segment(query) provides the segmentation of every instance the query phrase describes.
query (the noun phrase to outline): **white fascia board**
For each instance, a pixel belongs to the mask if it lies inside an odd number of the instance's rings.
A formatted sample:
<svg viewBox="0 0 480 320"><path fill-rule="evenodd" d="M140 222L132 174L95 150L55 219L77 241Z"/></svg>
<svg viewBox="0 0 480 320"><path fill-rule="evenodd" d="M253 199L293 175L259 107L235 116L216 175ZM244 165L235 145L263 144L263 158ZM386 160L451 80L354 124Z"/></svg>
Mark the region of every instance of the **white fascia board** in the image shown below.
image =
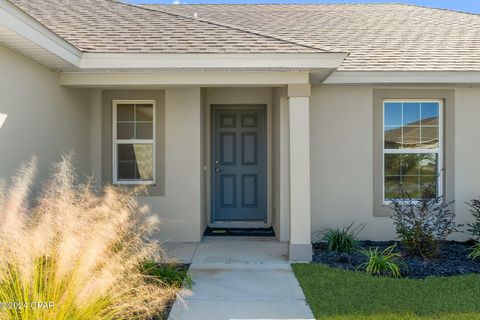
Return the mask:
<svg viewBox="0 0 480 320"><path fill-rule="evenodd" d="M74 66L79 66L81 55L81 51L57 35L40 23L6 0L0 0L0 24L39 46L47 50L53 54L66 61Z"/></svg>
<svg viewBox="0 0 480 320"><path fill-rule="evenodd" d="M391 71L373 72L335 71L320 84L343 84L347 85L366 84L480 84L480 72L476 71L437 71Z"/></svg>
<svg viewBox="0 0 480 320"><path fill-rule="evenodd" d="M267 68L286 69L313 69L338 68L348 54L343 53L311 53L245 54L179 54L109 53L84 53L80 62L80 70L86 70L93 69L97 70L134 69L210 69L252 69L259 68L263 69Z"/></svg>
<svg viewBox="0 0 480 320"><path fill-rule="evenodd" d="M232 71L216 72L211 71L209 72L199 72L167 73L163 72L155 73L111 72L68 72L60 73L59 78L60 84L66 86L91 88L100 87L143 87L148 86L152 87L197 85L206 86L229 86L246 85L273 86L289 84L309 84L309 72L302 72L236 72Z"/></svg>

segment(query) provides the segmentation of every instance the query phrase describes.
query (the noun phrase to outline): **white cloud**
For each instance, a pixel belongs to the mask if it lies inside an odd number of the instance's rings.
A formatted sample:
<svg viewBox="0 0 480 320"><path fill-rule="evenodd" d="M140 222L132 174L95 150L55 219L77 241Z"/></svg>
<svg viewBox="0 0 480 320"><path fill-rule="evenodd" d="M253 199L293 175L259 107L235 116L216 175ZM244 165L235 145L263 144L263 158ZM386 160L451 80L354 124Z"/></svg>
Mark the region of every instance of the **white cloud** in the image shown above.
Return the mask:
<svg viewBox="0 0 480 320"><path fill-rule="evenodd" d="M173 0L172 3L173 4L181 4L181 1L179 0Z"/></svg>

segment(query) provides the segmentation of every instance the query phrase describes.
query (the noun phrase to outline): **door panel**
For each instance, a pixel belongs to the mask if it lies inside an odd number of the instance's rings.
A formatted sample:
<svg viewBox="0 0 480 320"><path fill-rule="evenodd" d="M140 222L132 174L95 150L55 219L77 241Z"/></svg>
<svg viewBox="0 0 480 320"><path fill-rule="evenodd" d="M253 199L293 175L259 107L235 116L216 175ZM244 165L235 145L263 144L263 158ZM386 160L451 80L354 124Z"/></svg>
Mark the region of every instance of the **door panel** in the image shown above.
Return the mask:
<svg viewBox="0 0 480 320"><path fill-rule="evenodd" d="M220 134L220 161L221 165L236 165L236 137L235 133L231 132L224 132Z"/></svg>
<svg viewBox="0 0 480 320"><path fill-rule="evenodd" d="M230 174L220 174L220 190L221 208L236 208L236 175Z"/></svg>
<svg viewBox="0 0 480 320"><path fill-rule="evenodd" d="M247 133L242 133L242 151L241 149L242 157L242 165L257 165L257 151L258 153L257 133L255 132L249 132Z"/></svg>
<svg viewBox="0 0 480 320"><path fill-rule="evenodd" d="M265 106L254 106L236 107L214 106L212 120L212 139L212 222L227 221L266 221L267 216L266 207L266 123Z"/></svg>

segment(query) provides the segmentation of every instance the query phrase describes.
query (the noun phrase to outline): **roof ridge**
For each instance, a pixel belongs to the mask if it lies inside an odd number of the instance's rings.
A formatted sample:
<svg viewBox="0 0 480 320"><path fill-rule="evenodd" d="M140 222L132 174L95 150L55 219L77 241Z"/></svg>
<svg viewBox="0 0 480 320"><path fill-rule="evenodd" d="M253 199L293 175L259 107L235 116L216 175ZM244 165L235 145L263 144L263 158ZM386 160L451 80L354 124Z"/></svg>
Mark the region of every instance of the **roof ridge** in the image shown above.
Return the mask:
<svg viewBox="0 0 480 320"><path fill-rule="evenodd" d="M155 5L168 6L210 6L208 5L215 6L233 6L246 5L250 6L269 5L278 6L287 5L378 5L402 4L404 3L388 2L378 2L372 3L374 2L337 3L270 3L267 2L263 3L220 3L216 4L210 3L184 3L178 4L170 3L172 4L156 3L141 3L136 5L141 6Z"/></svg>
<svg viewBox="0 0 480 320"><path fill-rule="evenodd" d="M113 2L140 9L145 10L152 12L159 12L173 16L179 17L193 21L198 21L212 25L219 26L246 33L252 34L266 38L274 39L275 40L294 45L325 52L328 53L347 53L343 52L332 51L311 45L307 44L303 44L296 41L280 38L276 36L262 33L255 31L250 30L236 26L216 22L204 19L191 17L186 15L171 12L142 6L123 2L119 0L104 0L107 1Z"/></svg>
<svg viewBox="0 0 480 320"><path fill-rule="evenodd" d="M443 11L456 13L475 16L480 17L480 14L478 13L468 12L451 9L446 8L430 7L422 5L419 5L407 3L397 3L397 4L405 6L427 9Z"/></svg>
<svg viewBox="0 0 480 320"><path fill-rule="evenodd" d="M268 5L271 6L315 6L319 5L324 6L329 6L366 5L397 5L436 10L444 11L463 14L476 16L480 16L480 13L469 12L445 8L433 7L428 6L409 3L397 2L348 2L344 3L221 3L217 4L207 3L189 3L175 4L153 3L141 3L136 6L201 6L264 6Z"/></svg>

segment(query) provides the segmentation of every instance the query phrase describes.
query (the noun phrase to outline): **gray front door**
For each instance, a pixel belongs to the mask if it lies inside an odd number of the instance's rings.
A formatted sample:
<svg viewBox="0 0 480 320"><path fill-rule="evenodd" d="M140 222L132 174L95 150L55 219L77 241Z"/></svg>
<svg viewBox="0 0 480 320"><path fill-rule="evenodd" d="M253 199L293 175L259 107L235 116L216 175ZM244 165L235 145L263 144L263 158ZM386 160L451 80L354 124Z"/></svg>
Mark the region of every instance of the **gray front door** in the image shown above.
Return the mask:
<svg viewBox="0 0 480 320"><path fill-rule="evenodd" d="M265 105L245 106L227 106L214 105L212 120L212 143L212 222L245 221L259 221L266 222L266 123Z"/></svg>

